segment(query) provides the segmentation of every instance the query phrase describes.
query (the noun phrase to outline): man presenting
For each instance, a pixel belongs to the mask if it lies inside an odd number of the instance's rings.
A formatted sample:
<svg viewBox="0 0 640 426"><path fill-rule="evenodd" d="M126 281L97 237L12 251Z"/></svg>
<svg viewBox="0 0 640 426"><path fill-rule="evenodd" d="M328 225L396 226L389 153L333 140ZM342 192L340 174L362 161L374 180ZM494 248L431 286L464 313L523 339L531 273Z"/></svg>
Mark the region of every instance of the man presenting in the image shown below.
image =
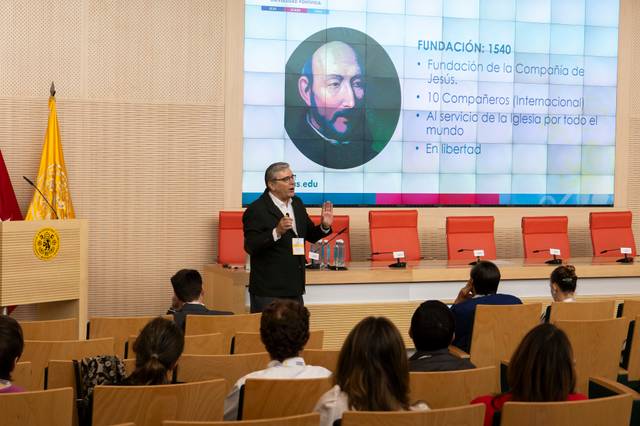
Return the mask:
<svg viewBox="0 0 640 426"><path fill-rule="evenodd" d="M301 200L295 196L295 177L287 163L279 162L269 166L265 173L266 188L263 194L247 208L243 216L244 242L244 249L251 257L249 286L251 313L260 312L275 299L292 299L302 303L305 290L305 271L304 240L315 242L331 232L331 225L333 221L333 210L330 202L325 202L322 209L320 226L315 226L309 217Z"/></svg>

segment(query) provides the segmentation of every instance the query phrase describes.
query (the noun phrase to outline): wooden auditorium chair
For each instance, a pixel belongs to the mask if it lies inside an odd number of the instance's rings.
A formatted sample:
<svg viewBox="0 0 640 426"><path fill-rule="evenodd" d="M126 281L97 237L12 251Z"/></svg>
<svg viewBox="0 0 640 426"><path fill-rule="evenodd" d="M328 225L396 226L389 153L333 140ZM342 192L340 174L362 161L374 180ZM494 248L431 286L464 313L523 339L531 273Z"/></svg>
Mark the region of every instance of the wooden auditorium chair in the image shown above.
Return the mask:
<svg viewBox="0 0 640 426"><path fill-rule="evenodd" d="M178 382L193 382L214 379L225 379L226 383L226 391L227 393L240 378L252 372L265 369L271 360L269 355L265 352L260 353L231 355L183 355L179 360L176 375Z"/></svg>
<svg viewBox="0 0 640 426"><path fill-rule="evenodd" d="M589 220L593 254L594 257L623 257L619 249L623 247L630 248L632 252L629 257L636 257L636 249L634 237L632 229L632 214L629 210L622 212L591 212Z"/></svg>
<svg viewBox="0 0 640 426"><path fill-rule="evenodd" d="M497 369L493 366L464 370L452 371L410 372L410 401L424 401L432 408L447 408L465 405L479 395L495 394L500 392Z"/></svg>
<svg viewBox="0 0 640 426"><path fill-rule="evenodd" d="M614 319L616 311L616 303L614 299L608 300L586 301L581 301L569 303L563 302L553 302L550 306L550 322L562 320L591 320Z"/></svg>
<svg viewBox="0 0 640 426"><path fill-rule="evenodd" d="M100 339L67 341L32 341L26 340L24 346L24 350L20 360L32 362L32 381L34 389L44 389L45 376L44 372L50 360L69 360L78 359L90 356L101 355L114 355L114 338L104 338Z"/></svg>
<svg viewBox="0 0 640 426"><path fill-rule="evenodd" d="M259 332L237 332L234 337L233 342L233 353L237 354L265 352L267 351L263 343ZM309 334L309 339L304 349L323 349L324 330L312 330Z"/></svg>
<svg viewBox="0 0 640 426"><path fill-rule="evenodd" d="M392 252L403 251L405 255L403 260L410 261L421 259L420 246L417 224L418 214L417 210L374 210L369 212L369 220L370 244L372 256L372 260L393 260L393 255L386 252ZM372 254L374 253L388 253L386 254Z"/></svg>
<svg viewBox="0 0 640 426"><path fill-rule="evenodd" d="M185 335L192 335L218 333L224 334L226 353L232 353L232 339L237 332L259 332L260 326L261 313L255 313L253 314L221 315L188 315L186 318L185 331Z"/></svg>
<svg viewBox="0 0 640 426"><path fill-rule="evenodd" d="M56 341L69 340L77 340L82 336L79 336L79 325L78 318L70 318L66 319L52 320L24 321L19 322L22 329L24 340L52 340Z"/></svg>
<svg viewBox="0 0 640 426"><path fill-rule="evenodd" d="M22 361L17 363L14 369L11 373L11 383L21 387L26 390L36 390L34 387L33 381L32 366L31 362L26 361Z"/></svg>
<svg viewBox="0 0 640 426"><path fill-rule="evenodd" d="M69 388L62 389L13 393L4 393L0 394L0 423L4 426L72 426L73 417L73 413L75 409L75 402L73 390Z"/></svg>
<svg viewBox="0 0 640 426"><path fill-rule="evenodd" d="M325 368L334 373L336 369L340 350L329 350L317 349L305 348L301 355L307 365L320 366Z"/></svg>
<svg viewBox="0 0 640 426"><path fill-rule="evenodd" d="M446 425L467 426L482 426L484 421L484 416L485 406L478 404L423 411L405 411L383 412L353 411L348 411L344 412L340 424L342 426L431 426Z"/></svg>
<svg viewBox="0 0 640 426"><path fill-rule="evenodd" d="M481 259L491 260L496 258L496 249L494 233L494 222L495 220L493 216L457 216L446 218L446 230L447 252L449 260L476 260L473 251L481 249L485 252Z"/></svg>
<svg viewBox="0 0 640 426"><path fill-rule="evenodd" d="M107 426L119 423L132 422L139 426L160 426L164 420L214 421L222 420L224 399L226 394L226 390L224 380L210 380L200 382L164 385L144 386L95 386L94 393L92 419L92 426Z"/></svg>
<svg viewBox="0 0 640 426"><path fill-rule="evenodd" d="M576 388L577 392L587 394L589 377L602 377L612 380L616 380L619 370L620 356L627 333L629 320L625 318L616 319L573 321L558 321L554 324L566 333L572 345L577 379Z"/></svg>
<svg viewBox="0 0 640 426"><path fill-rule="evenodd" d="M87 338L95 339L100 338L114 338L115 350L115 354L121 358L125 358L125 346L130 336L139 334L142 329L152 320L158 316L124 316L122 317L90 317L87 332ZM171 315L165 315L163 318L172 319Z"/></svg>
<svg viewBox="0 0 640 426"><path fill-rule="evenodd" d="M476 309L473 327L470 351L471 362L477 367L494 366L498 367L503 360L510 359L513 353L525 335L539 323L542 310L541 302L532 304L510 305L478 305Z"/></svg>
<svg viewBox="0 0 640 426"><path fill-rule="evenodd" d="M344 258L345 262L351 262L350 235L350 217L347 215L333 215L332 233L325 236L323 239L327 240L331 240L329 244L330 250L330 263L334 264L334 252L335 244L338 239L342 239L344 242ZM310 215L311 220L317 225L320 224L321 216L317 215ZM310 248L310 242L305 242L305 250L306 258L309 259L308 255ZM336 236L337 233L345 229L339 236Z"/></svg>
<svg viewBox="0 0 640 426"><path fill-rule="evenodd" d="M165 421L161 424L164 426L231 426L235 425L240 426L318 426L320 422L320 417L319 413L309 413L300 415L267 419L239 421L202 422L174 421Z"/></svg>
<svg viewBox="0 0 640 426"><path fill-rule="evenodd" d="M612 397L566 402L506 402L502 410L500 426L560 426L569 425L592 426L628 426L631 414L632 397L628 395L621 395Z"/></svg>
<svg viewBox="0 0 640 426"><path fill-rule="evenodd" d="M226 344L225 336L221 333L210 333L212 334L188 335L184 337L185 342L184 345L183 355L228 355L228 348ZM135 353L133 347L137 336L130 336L127 343L126 358L135 358Z"/></svg>
<svg viewBox="0 0 640 426"><path fill-rule="evenodd" d="M566 260L570 258L570 246L568 236L568 216L540 216L538 217L522 217L521 225L524 251L524 257L527 259L545 259L549 260L553 258L549 251L551 248L560 250L560 254L557 258Z"/></svg>
<svg viewBox="0 0 640 426"><path fill-rule="evenodd" d="M240 391L239 420L248 420L290 416L312 412L319 398L332 387L332 377L320 378L276 379L247 379Z"/></svg>
<svg viewBox="0 0 640 426"><path fill-rule="evenodd" d="M230 265L244 265L246 261L246 253L244 250L244 240L243 225L242 221L243 211L219 211L218 241L218 263Z"/></svg>

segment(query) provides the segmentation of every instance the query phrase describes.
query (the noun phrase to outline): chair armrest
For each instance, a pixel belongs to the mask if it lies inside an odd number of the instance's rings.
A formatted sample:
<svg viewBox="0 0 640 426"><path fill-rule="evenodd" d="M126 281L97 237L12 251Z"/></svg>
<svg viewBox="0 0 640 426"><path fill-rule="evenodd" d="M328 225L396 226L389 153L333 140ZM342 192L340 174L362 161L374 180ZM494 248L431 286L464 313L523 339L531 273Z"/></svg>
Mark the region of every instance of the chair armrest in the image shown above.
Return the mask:
<svg viewBox="0 0 640 426"><path fill-rule="evenodd" d="M617 395L631 395L634 400L640 400L640 393L622 384L610 379L603 377L589 377L589 399Z"/></svg>
<svg viewBox="0 0 640 426"><path fill-rule="evenodd" d="M462 359L470 359L470 354L462 350L455 346L452 345L448 347L450 353L455 356Z"/></svg>

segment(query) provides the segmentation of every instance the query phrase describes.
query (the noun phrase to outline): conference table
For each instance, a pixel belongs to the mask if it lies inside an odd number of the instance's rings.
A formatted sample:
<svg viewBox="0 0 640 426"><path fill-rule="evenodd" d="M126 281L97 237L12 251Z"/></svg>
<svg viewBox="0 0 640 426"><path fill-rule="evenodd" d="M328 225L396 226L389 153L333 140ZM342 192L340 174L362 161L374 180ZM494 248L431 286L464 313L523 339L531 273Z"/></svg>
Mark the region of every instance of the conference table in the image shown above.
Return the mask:
<svg viewBox="0 0 640 426"><path fill-rule="evenodd" d="M470 261L431 260L408 261L406 268L392 268L388 266L393 261L355 261L347 264L348 270L343 271L323 270L307 270L305 302L311 313L311 328L325 330L325 348L338 348L349 330L361 319L369 315L386 316L394 321L406 339L411 316L416 307L424 300L437 299L451 304L469 277ZM640 297L640 263L616 263L617 257L579 257L563 260L564 264L575 265L578 280L576 296L578 300L612 298L618 301ZM544 306L550 303L549 277L556 265L544 264L545 259L498 259L493 261L501 270L499 292L516 295L526 303L542 302ZM211 308L242 313L248 312L248 287L249 272L242 266L205 265L204 280L205 304Z"/></svg>

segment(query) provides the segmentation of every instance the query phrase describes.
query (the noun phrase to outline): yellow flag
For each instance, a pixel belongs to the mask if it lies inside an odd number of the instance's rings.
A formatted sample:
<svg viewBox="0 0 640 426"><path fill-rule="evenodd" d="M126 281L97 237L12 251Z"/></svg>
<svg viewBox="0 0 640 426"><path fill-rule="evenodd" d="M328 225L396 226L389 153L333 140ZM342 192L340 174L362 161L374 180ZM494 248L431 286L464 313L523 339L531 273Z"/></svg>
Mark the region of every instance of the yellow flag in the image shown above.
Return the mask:
<svg viewBox="0 0 640 426"><path fill-rule="evenodd" d="M69 191L66 167L65 165L57 118L55 97L52 95L49 99L49 116L38 174L35 184L42 193L51 203L56 212L59 219L75 218L74 210ZM55 219L55 215L45 199L35 190L34 195L30 204L25 220Z"/></svg>

